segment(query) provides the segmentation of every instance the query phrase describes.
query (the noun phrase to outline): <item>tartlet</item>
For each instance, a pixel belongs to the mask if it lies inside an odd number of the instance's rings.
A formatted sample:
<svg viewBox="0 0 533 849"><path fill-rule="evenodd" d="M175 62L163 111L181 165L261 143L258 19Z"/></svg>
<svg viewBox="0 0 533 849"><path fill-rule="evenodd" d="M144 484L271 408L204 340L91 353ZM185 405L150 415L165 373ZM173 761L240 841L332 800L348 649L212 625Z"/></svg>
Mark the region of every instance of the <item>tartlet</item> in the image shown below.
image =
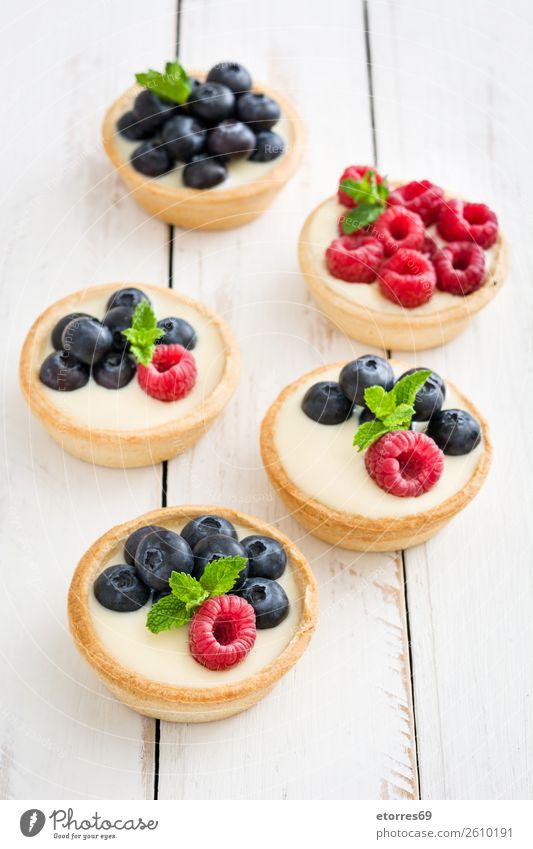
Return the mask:
<svg viewBox="0 0 533 849"><path fill-rule="evenodd" d="M279 103L289 136L285 153L263 175L241 185L218 187L209 191L170 186L138 173L125 158L121 151L120 138L117 128L117 120L130 109L135 97L141 90L140 85L134 85L120 96L107 111L102 128L103 144L109 158L136 202L151 215L171 224L186 229L217 230L230 229L249 223L266 211L284 185L293 175L301 163L305 137L304 127L293 105L286 97L266 86L253 84L252 91L259 91L272 97ZM191 73L200 80L205 79L205 73Z"/></svg>
<svg viewBox="0 0 533 849"><path fill-rule="evenodd" d="M81 654L114 695L132 709L142 714L175 722L203 722L225 718L249 708L265 696L277 682L298 660L308 644L316 625L318 610L318 599L316 581L303 555L287 537L268 524L233 509L195 505L159 509L113 528L96 541L81 559L74 573L68 594L68 614L71 633ZM211 672L199 667L214 683L210 686L177 686L140 674L134 667L137 657L130 668L118 659L104 642L108 640L105 630L98 634L91 601L94 580L103 570L109 561L120 557L122 546L131 533L144 525L155 524L179 531L190 519L208 513L215 513L247 531L272 537L284 547L297 596L293 601L297 608L288 641L278 655L253 674L228 683L224 681L225 672ZM270 632L264 632L267 646ZM157 642L159 635L151 636ZM133 616L128 613L117 616Z"/></svg>
<svg viewBox="0 0 533 849"><path fill-rule="evenodd" d="M347 363L341 362L323 366L307 373L284 389L268 410L261 426L260 443L263 463L270 481L293 516L312 534L331 544L356 551L392 551L415 546L429 539L472 500L482 485L490 469L492 450L487 422L469 400L451 382L446 381L448 393L444 407L459 407L472 415L480 425L481 443L466 457L445 457L449 472L432 490L417 498L400 498L383 491L366 475L364 459L351 444L358 425L357 417L353 416L342 424L332 427L309 421L301 409L301 402L307 389L319 380L336 380L340 370ZM286 465L298 462L298 450L304 453L299 459L308 466L312 481L306 474L307 489L295 479L301 473L287 470ZM320 439L330 440L326 447L302 441L310 438L308 432L300 439L304 427L311 428L316 425ZM405 369L396 361L390 360L396 377ZM353 497L360 509L341 509ZM287 436L280 451L279 427ZM344 462L353 463L346 478ZM287 421L294 432L287 431Z"/></svg>
<svg viewBox="0 0 533 849"><path fill-rule="evenodd" d="M173 457L189 449L204 435L225 406L237 386L239 375L239 353L236 340L224 320L205 306L170 289L146 284L123 284L115 283L91 287L71 294L52 305L39 316L28 333L21 352L19 372L21 388L32 411L55 441L69 453L87 462L105 466L122 468L151 465ZM88 385L73 392L57 392L42 383L39 376L40 363L52 349L51 331L62 316L77 311L103 315L107 299L123 285L138 285L152 300L161 317L178 313L201 325L200 342L203 352L192 351L199 357L198 382L189 398L168 404L148 397L134 381L118 391L97 387L92 379Z"/></svg>

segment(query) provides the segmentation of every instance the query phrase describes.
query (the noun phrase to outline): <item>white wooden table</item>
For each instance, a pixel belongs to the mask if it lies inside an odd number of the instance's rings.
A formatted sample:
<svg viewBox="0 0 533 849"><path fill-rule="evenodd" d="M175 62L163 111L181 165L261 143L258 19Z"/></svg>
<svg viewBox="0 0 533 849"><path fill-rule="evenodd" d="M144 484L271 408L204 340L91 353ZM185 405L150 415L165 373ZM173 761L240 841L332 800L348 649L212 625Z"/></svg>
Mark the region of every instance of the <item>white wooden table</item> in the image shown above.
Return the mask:
<svg viewBox="0 0 533 849"><path fill-rule="evenodd" d="M3 107L1 217L3 431L2 476L1 756L0 796L4 798L407 798L527 798L533 791L531 508L531 398L533 289L531 52L528 39L533 10L526 0L501 4L480 0L337 1L330 5L314 0L180 0L123 0L49 0L24 6L7 0L2 23ZM312 366L365 352L334 331L314 307L298 272L295 241L305 215L333 186L345 163L374 162L392 176L430 179L497 209L513 250L510 285L455 343L416 358L458 381L491 420L496 456L488 482L475 502L432 542L405 553L363 556L331 549L306 535L273 494L259 463L258 423L278 389ZM229 504L274 522L297 541L312 563L320 585L321 615L318 632L302 661L261 705L227 722L178 727L141 718L115 702L77 655L67 631L64 600L72 570L86 547L108 527L163 503L207 501ZM89 467L64 454L32 420L17 388L17 360L24 333L42 308L73 289L108 280L152 281L202 299L225 315L242 343L244 370L237 396L198 448L162 467L124 472ZM309 139L304 166L266 216L246 228L217 234L173 232L138 209L112 171L100 146L99 127L105 108L132 80L133 71L160 66L176 52L176 32L181 61L196 68L234 57L250 67L255 76L287 91L307 123Z"/></svg>

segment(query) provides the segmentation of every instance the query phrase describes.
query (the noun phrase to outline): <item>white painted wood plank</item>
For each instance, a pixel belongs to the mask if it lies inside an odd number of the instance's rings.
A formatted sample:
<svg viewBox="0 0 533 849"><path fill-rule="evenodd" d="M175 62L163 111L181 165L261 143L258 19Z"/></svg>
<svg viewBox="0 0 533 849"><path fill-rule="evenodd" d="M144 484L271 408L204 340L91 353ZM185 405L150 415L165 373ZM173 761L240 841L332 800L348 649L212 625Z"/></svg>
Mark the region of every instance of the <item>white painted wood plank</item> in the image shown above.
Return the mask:
<svg viewBox="0 0 533 849"><path fill-rule="evenodd" d="M364 352L337 333L312 304L297 267L296 247L299 230L310 208L331 192L341 169L349 161L372 158L361 4L337 2L335 20L326 19L323 5L305 2L256 4L240 2L186 3L181 29L181 59L199 68L233 57L250 67L256 78L288 92L299 108L309 130L309 145L304 167L267 214L246 228L217 234L176 232L174 286L206 301L224 314L240 338L244 370L238 391L225 413L193 452L169 464L169 503L212 501L237 507L276 523L296 541L312 562L320 584L321 612L318 632L304 658L267 699L246 714L221 723L181 727L161 724L159 798L405 798L417 794L401 568L393 556L359 556L331 549L307 535L288 515L270 488L259 458L258 429L264 412L282 386L313 366Z"/></svg>
<svg viewBox="0 0 533 849"><path fill-rule="evenodd" d="M2 201L0 208L4 246L1 256L4 420L2 462L3 592L7 610L0 627L2 694L0 716L3 768L1 798L152 797L154 724L120 706L97 681L73 648L66 626L66 593L73 567L88 545L110 526L160 504L161 468L124 472L94 468L63 454L30 417L17 386L17 361L24 334L35 317L49 303L79 287L109 280L146 280L166 285L166 226L150 220L133 205L111 170L100 144L100 123L108 103L129 85L134 71L150 64L157 66L173 53L175 2L166 0L151 7L138 0L124 4L68 2L36 4L23 16L17 3L4 10L2 60L5 78L13 82L5 93L4 114L10 118L2 136Z"/></svg>
<svg viewBox="0 0 533 849"><path fill-rule="evenodd" d="M531 369L533 253L530 240L532 178L527 163L533 139L530 93L533 66L527 40L531 27L531 5L521 1L511 4L414 2L388 3L375 1L370 6L379 153L382 170L406 178L429 178L467 197L492 204L512 245L512 272L507 288L461 337L443 349L417 355L411 361L432 366L461 385L490 420L495 450L494 466L484 489L472 505L433 541L406 554L422 798L531 798L533 787L531 729L531 608L532 496L528 470L531 466Z"/></svg>

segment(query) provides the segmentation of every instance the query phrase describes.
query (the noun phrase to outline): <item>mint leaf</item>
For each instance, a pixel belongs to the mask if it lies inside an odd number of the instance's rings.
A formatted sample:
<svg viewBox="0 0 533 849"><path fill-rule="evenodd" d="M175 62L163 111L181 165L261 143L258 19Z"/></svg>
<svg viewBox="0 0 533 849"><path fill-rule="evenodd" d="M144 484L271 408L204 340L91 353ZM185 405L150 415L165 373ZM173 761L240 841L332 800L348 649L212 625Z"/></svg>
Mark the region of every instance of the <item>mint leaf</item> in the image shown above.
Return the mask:
<svg viewBox="0 0 533 849"><path fill-rule="evenodd" d="M414 413L414 407L406 404L401 404L393 412L385 416L380 417L389 430L396 429L402 429L409 426L412 417Z"/></svg>
<svg viewBox="0 0 533 849"><path fill-rule="evenodd" d="M358 429L354 437L353 444L361 451L367 448L385 434L392 431L408 429L414 414L414 405L417 393L424 384L431 373L431 370L420 370L398 380L391 390L387 392L379 385L366 388L364 395L365 404L376 417L376 421L363 423Z"/></svg>
<svg viewBox="0 0 533 849"><path fill-rule="evenodd" d="M190 615L185 606L178 598L173 595L168 595L163 597L152 606L147 616L146 626L152 633L156 634L160 632L185 625L191 619Z"/></svg>
<svg viewBox="0 0 533 849"><path fill-rule="evenodd" d="M375 421L367 422L360 425L353 439L353 445L358 448L358 451L361 451L369 447L369 446L383 435L388 432L388 429L384 423L376 419Z"/></svg>
<svg viewBox="0 0 533 849"><path fill-rule="evenodd" d="M166 63L164 74L149 68L147 72L135 74L136 79L139 84L150 90L163 99L182 104L188 99L191 89L191 87L188 75L178 61Z"/></svg>
<svg viewBox="0 0 533 849"><path fill-rule="evenodd" d="M374 386L366 389L364 395L365 404L378 418L382 419L393 412L396 407L396 399L393 391L387 392L380 386Z"/></svg>
<svg viewBox="0 0 533 849"><path fill-rule="evenodd" d="M371 205L364 203L360 203L351 209L342 219L342 229L345 234L349 235L367 226L377 220L380 215L384 211L384 207L376 205Z"/></svg>
<svg viewBox="0 0 533 849"><path fill-rule="evenodd" d="M142 300L137 306L133 314L131 326L122 332L123 336L130 342L130 350L137 362L147 367L152 359L154 346L156 341L163 336L165 331L157 326L157 320L152 308L147 300Z"/></svg>
<svg viewBox="0 0 533 849"><path fill-rule="evenodd" d="M347 178L341 181L340 188L357 204L345 216L342 223L343 233L350 234L374 222L384 210L389 193L386 178L378 185L375 169L367 169L361 179Z"/></svg>
<svg viewBox="0 0 533 849"><path fill-rule="evenodd" d="M193 612L208 598L209 594L197 579L186 573L173 571L169 580L169 585L172 591L173 596L179 599L185 606L187 610Z"/></svg>
<svg viewBox="0 0 533 849"><path fill-rule="evenodd" d="M415 401L416 395L419 390L424 384L432 371L427 369L415 372L402 378L396 383L394 388L397 404L404 404L413 405Z"/></svg>
<svg viewBox="0 0 533 849"><path fill-rule="evenodd" d="M201 586L207 591L210 596L216 596L224 594L230 591L236 582L239 574L246 565L246 558L239 556L235 556L218 559L206 565L203 575L199 579Z"/></svg>

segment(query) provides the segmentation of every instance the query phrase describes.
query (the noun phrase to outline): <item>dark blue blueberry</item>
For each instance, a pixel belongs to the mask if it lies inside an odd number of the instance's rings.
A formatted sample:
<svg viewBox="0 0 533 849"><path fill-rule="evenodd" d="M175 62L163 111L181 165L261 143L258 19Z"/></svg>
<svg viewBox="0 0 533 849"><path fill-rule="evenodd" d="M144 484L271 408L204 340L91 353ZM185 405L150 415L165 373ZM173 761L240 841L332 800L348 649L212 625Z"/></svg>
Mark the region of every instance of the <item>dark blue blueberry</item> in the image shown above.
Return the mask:
<svg viewBox="0 0 533 849"><path fill-rule="evenodd" d="M193 550L198 543L203 539L214 534L222 534L231 537L236 540L238 539L237 533L231 522L221 516L210 514L195 517L186 524L181 532L181 534Z"/></svg>
<svg viewBox="0 0 533 849"><path fill-rule="evenodd" d="M159 98L156 94L146 88L138 94L133 105L133 114L136 120L136 126L141 134L138 138L146 138L159 130L166 121L174 115L179 108L178 104Z"/></svg>
<svg viewBox="0 0 533 849"><path fill-rule="evenodd" d="M135 170L146 176L154 178L161 176L169 171L173 166L173 162L166 148L161 144L157 144L150 141L145 141L132 152L130 159L132 165Z"/></svg>
<svg viewBox="0 0 533 849"><path fill-rule="evenodd" d="M152 601L152 605L157 603L160 599L167 596L171 594L170 585L165 588L158 591L153 590Z"/></svg>
<svg viewBox="0 0 533 849"><path fill-rule="evenodd" d="M392 368L387 360L375 355L364 355L344 366L339 375L339 383L344 394L357 405L364 406L364 391L368 388L377 384L387 391L393 388L395 380Z"/></svg>
<svg viewBox="0 0 533 849"><path fill-rule="evenodd" d="M39 377L42 383L52 389L59 391L72 391L80 388L87 384L90 374L89 367L80 362L71 354L64 350L59 350L49 355L43 362L40 369Z"/></svg>
<svg viewBox="0 0 533 849"><path fill-rule="evenodd" d="M245 551L249 561L249 577L252 578L260 577L275 580L280 577L284 572L286 567L287 559L286 553L282 545L276 540L270 537L259 535L251 535L241 540L241 544Z"/></svg>
<svg viewBox="0 0 533 849"><path fill-rule="evenodd" d="M255 148L256 144L254 133L245 124L232 118L221 122L208 132L207 149L212 156L219 157L227 162L239 159L248 158Z"/></svg>
<svg viewBox="0 0 533 849"><path fill-rule="evenodd" d="M125 564L118 564L106 568L97 578L94 583L94 595L101 605L111 610L121 612L129 612L137 610L145 605L150 595L150 590L140 579L133 566Z"/></svg>
<svg viewBox="0 0 533 849"><path fill-rule="evenodd" d="M249 160L256 162L268 162L277 158L284 153L285 147L284 141L280 135L269 130L261 132L256 135L255 150Z"/></svg>
<svg viewBox="0 0 533 849"><path fill-rule="evenodd" d="M211 68L207 76L207 81L220 83L226 86L236 94L246 92L250 90L252 85L252 79L250 74L246 68L239 63L235 62L220 62Z"/></svg>
<svg viewBox="0 0 533 849"><path fill-rule="evenodd" d="M204 571L207 564L215 560L227 557L237 556L242 557L246 560L246 564L241 571L234 586L234 590L242 586L248 574L248 560L244 548L233 536L229 536L222 534L213 534L200 540L193 549L194 559L194 567L193 574L195 578L200 578Z"/></svg>
<svg viewBox="0 0 533 849"><path fill-rule="evenodd" d="M137 366L133 357L125 352L112 351L108 354L97 364L93 366L92 373L93 377L98 384L107 389L118 390L129 384L136 374Z"/></svg>
<svg viewBox="0 0 533 849"><path fill-rule="evenodd" d="M345 421L350 417L353 409L353 403L346 396L338 383L331 381L320 381L310 387L306 392L302 400L301 406L303 411L310 419L325 425L335 425Z"/></svg>
<svg viewBox="0 0 533 849"><path fill-rule="evenodd" d="M413 421L428 421L432 415L440 410L444 401L446 391L443 379L437 373L432 372L427 379L425 383L417 392L414 405L415 412L413 416ZM419 368L414 368L405 372L401 377L403 377L425 369Z"/></svg>
<svg viewBox="0 0 533 849"><path fill-rule="evenodd" d="M207 134L205 128L199 121L188 115L178 115L166 123L161 134L161 140L166 147L173 159L183 162L189 162L204 150Z"/></svg>
<svg viewBox="0 0 533 849"><path fill-rule="evenodd" d="M256 617L256 628L261 629L273 628L280 624L287 616L289 612L289 601L283 587L274 580L254 577L246 580L236 594L245 599L254 609Z"/></svg>
<svg viewBox="0 0 533 849"><path fill-rule="evenodd" d="M137 305L143 300L150 302L150 300L146 294L139 289L134 287L127 287L116 291L109 299L106 307L106 311L109 311L115 307L119 306L128 308L132 311L134 311Z"/></svg>
<svg viewBox="0 0 533 849"><path fill-rule="evenodd" d="M215 159L203 156L198 156L184 167L182 177L185 186L195 189L207 189L212 188L221 183L227 178L227 170L224 164Z"/></svg>
<svg viewBox="0 0 533 849"><path fill-rule="evenodd" d="M158 529L149 532L141 538L135 553L135 566L141 578L147 585L156 590L164 589L168 584L172 571L192 573L194 561L190 547L183 537L167 529Z"/></svg>
<svg viewBox="0 0 533 849"><path fill-rule="evenodd" d="M194 99L189 98L189 112L208 126L213 126L224 120L233 116L235 105L235 94L226 86L216 82L207 82L197 87L193 93Z"/></svg>
<svg viewBox="0 0 533 849"><path fill-rule="evenodd" d="M142 538L152 531L164 531L165 529L156 525L147 525L139 528L132 532L124 544L124 556L126 563L133 565L135 561L135 556L137 548Z"/></svg>
<svg viewBox="0 0 533 849"><path fill-rule="evenodd" d="M243 122L249 124L251 129L256 133L269 130L277 123L281 115L281 111L278 103L266 94L253 92L249 92L240 96L237 102L236 114L238 119Z"/></svg>
<svg viewBox="0 0 533 849"><path fill-rule="evenodd" d="M157 344L179 344L191 351L196 347L197 341L197 335L194 329L188 322L181 318L177 317L167 317L157 322L157 326L165 331L165 335L158 340Z"/></svg>
<svg viewBox="0 0 533 849"><path fill-rule="evenodd" d="M54 327L51 337L52 345L56 350L60 350L62 347L62 335L65 328L69 322L76 318L83 316L87 316L87 314L79 312L73 312L66 315L59 320Z"/></svg>
<svg viewBox="0 0 533 849"><path fill-rule="evenodd" d="M107 311L102 323L111 330L113 338L113 350L121 352L129 348L129 343L122 333L122 331L130 327L134 310L130 307L126 306L116 306Z"/></svg>
<svg viewBox="0 0 533 849"><path fill-rule="evenodd" d="M135 114L131 111L122 115L117 122L117 128L120 134L129 141L139 141L149 137L152 133L152 131L143 126L142 122L139 122Z"/></svg>
<svg viewBox="0 0 533 849"><path fill-rule="evenodd" d="M431 417L426 431L427 435L433 439L444 454L457 456L466 454L472 451L481 441L481 429L479 423L468 411L457 409L446 409L436 413Z"/></svg>
<svg viewBox="0 0 533 849"><path fill-rule="evenodd" d="M80 316L67 324L63 331L62 338L63 348L73 355L77 360L88 365L93 365L101 361L111 349L113 344L113 337L110 329L96 319L89 316Z"/></svg>

